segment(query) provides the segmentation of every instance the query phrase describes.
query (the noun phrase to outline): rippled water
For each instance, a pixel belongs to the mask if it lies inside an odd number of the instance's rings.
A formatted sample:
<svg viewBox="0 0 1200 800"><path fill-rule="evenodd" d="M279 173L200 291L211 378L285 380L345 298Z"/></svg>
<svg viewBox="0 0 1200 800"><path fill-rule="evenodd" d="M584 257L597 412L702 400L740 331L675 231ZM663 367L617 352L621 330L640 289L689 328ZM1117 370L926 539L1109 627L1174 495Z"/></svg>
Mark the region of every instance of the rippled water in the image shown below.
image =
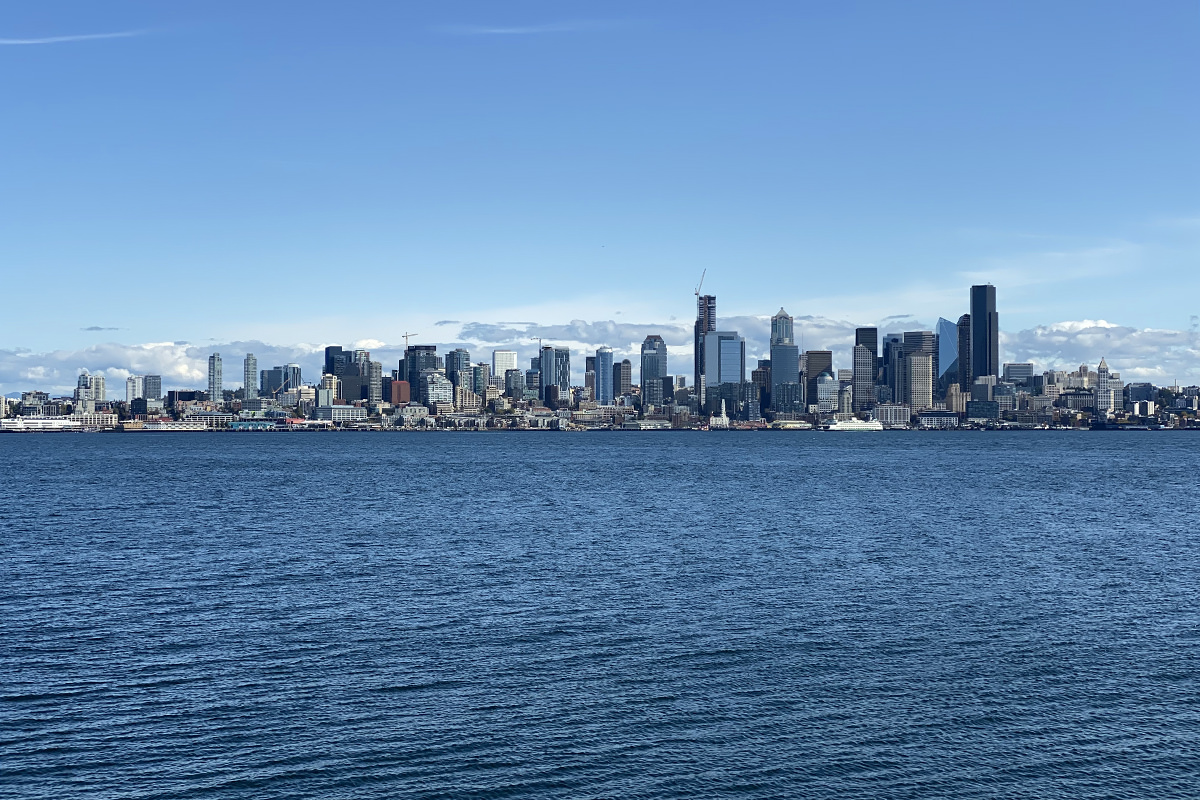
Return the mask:
<svg viewBox="0 0 1200 800"><path fill-rule="evenodd" d="M0 796L29 798L724 797L900 798L1195 797L1200 790L1199 437L1186 434L755 434L0 435Z"/></svg>

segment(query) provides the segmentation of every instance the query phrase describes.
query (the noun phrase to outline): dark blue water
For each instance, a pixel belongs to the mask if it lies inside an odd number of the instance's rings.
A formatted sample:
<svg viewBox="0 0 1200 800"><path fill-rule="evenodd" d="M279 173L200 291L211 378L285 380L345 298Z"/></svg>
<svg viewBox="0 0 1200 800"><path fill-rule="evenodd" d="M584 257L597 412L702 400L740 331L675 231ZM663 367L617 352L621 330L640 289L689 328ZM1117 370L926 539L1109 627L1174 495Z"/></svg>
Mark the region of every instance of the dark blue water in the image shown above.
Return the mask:
<svg viewBox="0 0 1200 800"><path fill-rule="evenodd" d="M0 796L25 798L732 797L891 798L1195 797L1200 790L1200 495L1200 437L1183 434L1004 434L0 435Z"/></svg>

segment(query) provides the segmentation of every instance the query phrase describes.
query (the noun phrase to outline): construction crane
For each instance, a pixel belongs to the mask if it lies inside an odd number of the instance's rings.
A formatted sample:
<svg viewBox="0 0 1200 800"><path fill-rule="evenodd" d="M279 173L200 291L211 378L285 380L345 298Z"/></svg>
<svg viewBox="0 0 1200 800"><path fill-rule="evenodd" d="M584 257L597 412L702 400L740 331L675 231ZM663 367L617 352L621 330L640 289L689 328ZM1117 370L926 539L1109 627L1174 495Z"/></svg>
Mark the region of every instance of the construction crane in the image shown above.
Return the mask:
<svg viewBox="0 0 1200 800"><path fill-rule="evenodd" d="M706 275L706 267L702 272L701 278L696 288L694 293L697 299L698 300L703 282Z"/></svg>
<svg viewBox="0 0 1200 800"><path fill-rule="evenodd" d="M415 337L420 334L406 332L402 335L405 341L406 350L410 342L409 341L410 337Z"/></svg>

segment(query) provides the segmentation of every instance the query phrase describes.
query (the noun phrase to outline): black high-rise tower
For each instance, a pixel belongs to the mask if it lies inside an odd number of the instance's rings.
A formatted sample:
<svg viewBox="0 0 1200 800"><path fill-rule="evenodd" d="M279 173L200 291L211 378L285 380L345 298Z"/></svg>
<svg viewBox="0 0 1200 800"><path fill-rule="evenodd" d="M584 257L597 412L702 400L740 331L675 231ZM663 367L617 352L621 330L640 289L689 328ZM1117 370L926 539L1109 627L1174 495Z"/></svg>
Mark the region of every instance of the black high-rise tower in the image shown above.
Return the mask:
<svg viewBox="0 0 1200 800"><path fill-rule="evenodd" d="M999 375L1000 371L998 344L998 314L996 310L996 296L995 287L989 284L972 286L970 292L971 357L970 362L971 383L980 376Z"/></svg>

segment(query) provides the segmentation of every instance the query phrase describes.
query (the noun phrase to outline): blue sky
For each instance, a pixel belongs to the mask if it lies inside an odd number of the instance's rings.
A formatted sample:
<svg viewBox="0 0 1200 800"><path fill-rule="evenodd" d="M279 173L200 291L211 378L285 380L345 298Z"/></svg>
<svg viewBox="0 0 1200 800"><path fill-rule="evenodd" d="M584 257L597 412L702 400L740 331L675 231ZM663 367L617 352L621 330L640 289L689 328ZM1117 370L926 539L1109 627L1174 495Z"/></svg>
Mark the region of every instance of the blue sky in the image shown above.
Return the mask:
<svg viewBox="0 0 1200 800"><path fill-rule="evenodd" d="M1149 359L1164 348L1155 331L1177 343L1158 363L1113 365L1200 380L1195 316L1200 314L1200 101L1200 6L1193 2L1123 3L355 3L50 3L9 6L0 18L0 186L0 391L43 380L70 384L73 369L135 370L131 354L151 343L186 342L197 349L237 344L305 353L325 343L372 340L389 351L409 329L428 342L507 343L466 336L505 321L561 325L677 326L694 315L692 290L704 269L721 317L763 317L780 308L815 320L812 347L839 347L847 325L926 326L964 312L970 283L996 283L1009 358L1095 360L1133 335L1144 343L1129 359ZM1072 339L1051 353L1020 348L1054 324L1059 331L1131 331L1118 341ZM672 369L687 373L688 343L672 350Z"/></svg>

